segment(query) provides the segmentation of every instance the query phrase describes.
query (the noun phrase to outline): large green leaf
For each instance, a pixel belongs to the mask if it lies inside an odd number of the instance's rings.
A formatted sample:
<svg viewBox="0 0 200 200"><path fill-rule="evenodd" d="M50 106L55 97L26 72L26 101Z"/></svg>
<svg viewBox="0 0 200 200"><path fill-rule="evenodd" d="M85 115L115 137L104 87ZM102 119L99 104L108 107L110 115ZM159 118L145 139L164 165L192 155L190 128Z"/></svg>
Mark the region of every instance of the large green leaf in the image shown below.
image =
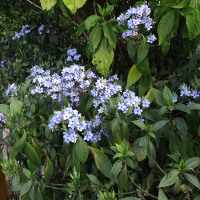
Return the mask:
<svg viewBox="0 0 200 200"><path fill-rule="evenodd" d="M21 197L27 193L30 189L33 183L33 182L34 181L30 180L24 184L20 192L20 197Z"/></svg>
<svg viewBox="0 0 200 200"><path fill-rule="evenodd" d="M48 10L50 10L57 2L57 0L40 0L42 8Z"/></svg>
<svg viewBox="0 0 200 200"><path fill-rule="evenodd" d="M82 163L85 163L88 157L89 151L89 149L87 143L82 139L83 138L79 136L78 140L75 147L75 151L78 158Z"/></svg>
<svg viewBox="0 0 200 200"><path fill-rule="evenodd" d="M112 49L113 48L116 46L116 37L111 24L109 21L105 21L103 24L103 29L104 35L108 40L108 42Z"/></svg>
<svg viewBox="0 0 200 200"><path fill-rule="evenodd" d="M159 188L158 199L159 200L168 200L167 196L166 195L161 188Z"/></svg>
<svg viewBox="0 0 200 200"><path fill-rule="evenodd" d="M74 14L76 13L77 9L81 8L86 2L88 0L63 0L64 4L68 7L70 11Z"/></svg>
<svg viewBox="0 0 200 200"><path fill-rule="evenodd" d="M96 25L98 26L95 26L92 30L90 34L89 41L90 49L93 53L95 51L99 44L101 39L102 30L102 26L100 25Z"/></svg>
<svg viewBox="0 0 200 200"><path fill-rule="evenodd" d="M14 114L17 113L18 113L22 110L23 104L23 102L15 99L15 98L12 97L11 99L10 108L10 112Z"/></svg>
<svg viewBox="0 0 200 200"><path fill-rule="evenodd" d="M111 170L111 176L115 178L117 177L120 172L122 168L122 161L118 161L120 160L116 161Z"/></svg>
<svg viewBox="0 0 200 200"><path fill-rule="evenodd" d="M111 172L112 166L110 161L106 154L103 154L105 153L97 149L90 147L89 147L93 154L97 168L102 172L105 176L110 178L111 176Z"/></svg>
<svg viewBox="0 0 200 200"><path fill-rule="evenodd" d="M46 164L44 172L45 178L48 185L53 174L53 165L51 161L47 155L46 160Z"/></svg>
<svg viewBox="0 0 200 200"><path fill-rule="evenodd" d="M133 65L128 74L127 83L127 87L131 86L133 84L137 81L138 81L142 74L138 71L136 65Z"/></svg>
<svg viewBox="0 0 200 200"><path fill-rule="evenodd" d="M19 152L19 151L23 149L26 144L27 135L25 131L23 135L17 142L16 142L13 148L11 153L10 154L9 158L12 159L14 159Z"/></svg>
<svg viewBox="0 0 200 200"><path fill-rule="evenodd" d="M152 126L152 130L153 132L157 131L165 126L169 121L170 120L163 120L159 121L153 124Z"/></svg>
<svg viewBox="0 0 200 200"><path fill-rule="evenodd" d="M157 187L166 187L172 185L176 182L179 172L179 171L174 169L172 170L168 173L168 174L164 176L160 182L159 186Z"/></svg>
<svg viewBox="0 0 200 200"><path fill-rule="evenodd" d="M24 149L26 157L30 160L30 162L34 164L35 166L40 167L41 163L41 159L39 155L38 154L38 153L34 147L28 143L27 143Z"/></svg>
<svg viewBox="0 0 200 200"><path fill-rule="evenodd" d="M90 30L91 27L95 26L95 25L98 21L102 19L100 16L94 15L90 15L85 21L85 26L86 30Z"/></svg>
<svg viewBox="0 0 200 200"><path fill-rule="evenodd" d="M196 0L191 0L190 2L190 6L193 8L195 8L195 11L193 13L186 15L186 22L188 30L189 35L189 39L191 40L200 34L200 2Z"/></svg>
<svg viewBox="0 0 200 200"><path fill-rule="evenodd" d="M173 28L175 24L176 16L176 12L175 10L171 10L162 17L158 25L158 29L157 32L158 30L159 41L159 45L161 45L164 41L168 41L169 42L173 36Z"/></svg>
<svg viewBox="0 0 200 200"><path fill-rule="evenodd" d="M108 50L107 41L107 39L105 38L103 38L100 43L100 45L96 51L94 55L94 57L92 63L97 66L96 67L99 73L104 74L108 74L109 72L110 65L112 64L114 57L114 52L113 50L111 51Z"/></svg>
<svg viewBox="0 0 200 200"><path fill-rule="evenodd" d="M193 175L192 174L184 173L185 178L191 183L195 186L200 189L200 183L198 179Z"/></svg>
<svg viewBox="0 0 200 200"><path fill-rule="evenodd" d="M163 98L168 105L171 105L173 100L173 95L169 88L166 86L165 85L163 92Z"/></svg>
<svg viewBox="0 0 200 200"><path fill-rule="evenodd" d="M148 44L146 39L143 35L142 38L142 39L138 48L137 53L137 65L138 65L145 59L148 54L149 48L149 44Z"/></svg>
<svg viewBox="0 0 200 200"><path fill-rule="evenodd" d="M195 157L188 159L185 163L185 168L188 169L193 169L200 165L200 157Z"/></svg>

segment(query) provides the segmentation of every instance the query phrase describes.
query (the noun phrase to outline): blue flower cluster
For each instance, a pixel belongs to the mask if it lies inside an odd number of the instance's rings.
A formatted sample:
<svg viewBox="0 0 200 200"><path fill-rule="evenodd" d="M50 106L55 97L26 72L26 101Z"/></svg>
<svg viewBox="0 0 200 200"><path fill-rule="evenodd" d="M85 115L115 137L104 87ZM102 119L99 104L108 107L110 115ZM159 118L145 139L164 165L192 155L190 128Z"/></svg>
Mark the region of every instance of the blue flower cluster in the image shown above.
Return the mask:
<svg viewBox="0 0 200 200"><path fill-rule="evenodd" d="M0 62L0 67L2 68L9 67L9 64L7 60L3 60L1 61Z"/></svg>
<svg viewBox="0 0 200 200"><path fill-rule="evenodd" d="M27 28L31 27L29 25L25 25L23 26L22 26L21 30L18 34L17 32L13 38L12 36L12 40L15 40L20 38L28 34L29 32L30 34L30 30Z"/></svg>
<svg viewBox="0 0 200 200"><path fill-rule="evenodd" d="M6 93L6 96L17 96L17 88L16 84L12 83L14 84L9 85L5 93Z"/></svg>
<svg viewBox="0 0 200 200"><path fill-rule="evenodd" d="M140 97L136 96L134 92L127 90L125 90L122 95L119 99L118 105L117 106L118 110L122 111L124 114L129 113L129 114L132 113L136 115L141 115L141 114L143 111L140 106L141 102L143 108L148 108L150 104L150 101L147 99L142 100Z"/></svg>
<svg viewBox="0 0 200 200"><path fill-rule="evenodd" d="M154 22L152 18L150 17L151 9L146 5L141 5L140 7L132 8L128 9L126 13L124 14L122 14L118 17L117 18L118 24L122 24L126 23L128 30L123 33L122 36L123 39L127 37L136 38L140 36L140 32L144 30L145 31L150 31L153 26ZM152 34L148 36L148 38L147 42L152 43L156 40L156 39L155 35Z"/></svg>
<svg viewBox="0 0 200 200"><path fill-rule="evenodd" d="M45 32L45 25L43 23L38 29L38 33L41 35L46 32L46 33L50 33L50 30L48 28Z"/></svg>
<svg viewBox="0 0 200 200"><path fill-rule="evenodd" d="M190 90L191 89L187 86L185 85L181 85L183 86L180 86L180 96L183 97L185 96L194 98L195 99L200 96L200 92L192 89Z"/></svg>
<svg viewBox="0 0 200 200"><path fill-rule="evenodd" d="M75 49L69 49L67 52L67 56L66 61L75 61L73 60L78 61L80 59L81 55L79 54L77 54L77 49L73 48Z"/></svg>
<svg viewBox="0 0 200 200"><path fill-rule="evenodd" d="M94 85L92 91L91 89L91 94L94 98L93 100L93 104L95 108L103 104L113 96L118 93L122 91L122 86L115 82L118 79L116 75L111 77L108 80L103 78L98 78Z"/></svg>
<svg viewBox="0 0 200 200"><path fill-rule="evenodd" d="M80 66L75 64L68 67L62 68L61 75L59 75L55 73L51 75L49 70L46 70L46 71L42 68L38 66L34 66L31 70L30 78L32 78L32 81L35 85L31 92L32 95L37 94L43 94L43 96L51 96L52 99L61 102L61 94L62 94L69 98L71 105L75 105L78 106L78 103L80 99L81 94L87 92L89 87L91 86L93 81L96 77L94 73L92 72L86 72L84 66Z"/></svg>
<svg viewBox="0 0 200 200"><path fill-rule="evenodd" d="M4 123L5 125L6 121L6 120L3 114L1 112L0 114L0 122Z"/></svg>
<svg viewBox="0 0 200 200"><path fill-rule="evenodd" d="M76 143L78 136L79 133L82 133L84 135L84 139L88 141L96 142L100 140L101 138L101 134L105 132L101 126L100 128L101 122L99 116L96 116L93 120L89 121L84 120L83 116L76 110L71 108L72 107L68 107L60 111L55 111L53 116L50 121L48 127L53 131L58 128L59 125L63 126L62 127L64 142L68 143L73 142L71 143Z"/></svg>

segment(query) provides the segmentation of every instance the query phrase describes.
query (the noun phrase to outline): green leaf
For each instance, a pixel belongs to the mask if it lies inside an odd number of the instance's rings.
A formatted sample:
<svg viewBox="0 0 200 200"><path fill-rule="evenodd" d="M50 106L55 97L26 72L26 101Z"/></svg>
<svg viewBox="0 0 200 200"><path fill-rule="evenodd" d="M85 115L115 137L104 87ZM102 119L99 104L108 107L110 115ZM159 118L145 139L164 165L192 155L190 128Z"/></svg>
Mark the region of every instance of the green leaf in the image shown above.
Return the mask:
<svg viewBox="0 0 200 200"><path fill-rule="evenodd" d="M109 72L110 65L112 64L114 57L114 51L109 51L108 48L107 43L107 39L105 38L103 38L100 43L100 45L96 51L94 55L94 57L92 63L97 66L96 67L99 73L104 74L108 74Z"/></svg>
<svg viewBox="0 0 200 200"><path fill-rule="evenodd" d="M39 155L38 154L38 153L34 147L28 143L27 143L24 149L25 154L26 156L30 161L32 163L36 166L39 167L41 166L41 159Z"/></svg>
<svg viewBox="0 0 200 200"><path fill-rule="evenodd" d="M158 105L163 106L165 106L166 105L163 99L163 97L161 91L158 90L154 88L152 90L156 101Z"/></svg>
<svg viewBox="0 0 200 200"><path fill-rule="evenodd" d="M21 190L21 189L23 185L22 183L22 186L20 182L20 178L19 174L14 174L13 178L12 179L12 190L16 192Z"/></svg>
<svg viewBox="0 0 200 200"><path fill-rule="evenodd" d="M165 194L161 188L159 188L158 199L159 200L168 200L167 196Z"/></svg>
<svg viewBox="0 0 200 200"><path fill-rule="evenodd" d="M121 187L126 188L127 188L128 180L127 166L125 165L120 174L119 179L119 180Z"/></svg>
<svg viewBox="0 0 200 200"><path fill-rule="evenodd" d="M75 147L75 151L77 156L80 161L80 162L85 163L87 160L89 153L89 149L87 144L83 139L83 138L79 136L78 139L78 140Z"/></svg>
<svg viewBox="0 0 200 200"><path fill-rule="evenodd" d="M169 121L170 120L162 120L160 121L159 121L153 124L152 127L151 131L155 132L156 131L157 131L165 126Z"/></svg>
<svg viewBox="0 0 200 200"><path fill-rule="evenodd" d="M100 16L94 15L90 15L85 21L85 26L86 30L90 30L91 27L95 26L96 23L102 19Z"/></svg>
<svg viewBox="0 0 200 200"><path fill-rule="evenodd" d="M193 8L195 8L195 12L190 14L186 15L186 23L188 30L189 35L189 39L191 40L200 34L200 5L199 1L195 0L191 0L190 2L190 6Z"/></svg>
<svg viewBox="0 0 200 200"><path fill-rule="evenodd" d="M50 10L57 2L57 0L40 0L42 8L48 10Z"/></svg>
<svg viewBox="0 0 200 200"><path fill-rule="evenodd" d="M200 165L200 157L195 157L188 159L185 163L185 168L188 169L193 169Z"/></svg>
<svg viewBox="0 0 200 200"><path fill-rule="evenodd" d="M9 111L9 105L4 104L0 104L0 112L3 113L8 113Z"/></svg>
<svg viewBox="0 0 200 200"><path fill-rule="evenodd" d="M169 42L173 36L173 29L175 24L176 16L176 12L175 10L171 10L162 17L158 25L158 29L157 32L158 30L159 41L159 45L161 45L164 41L168 41Z"/></svg>
<svg viewBox="0 0 200 200"><path fill-rule="evenodd" d="M21 101L19 101L15 99L13 97L11 98L10 109L11 113L15 114L16 113L20 113L22 109L23 106L23 102Z"/></svg>
<svg viewBox="0 0 200 200"><path fill-rule="evenodd" d="M179 172L179 171L174 169L169 172L169 173L164 176L160 182L159 186L157 187L167 187L174 184L176 182Z"/></svg>
<svg viewBox="0 0 200 200"><path fill-rule="evenodd" d="M163 97L165 101L168 105L172 105L173 101L173 95L169 88L166 86L165 85L163 92Z"/></svg>
<svg viewBox="0 0 200 200"><path fill-rule="evenodd" d="M96 25L98 26L95 26L92 30L90 34L89 41L90 48L93 53L97 48L99 44L101 39L102 27L101 25Z"/></svg>
<svg viewBox="0 0 200 200"><path fill-rule="evenodd" d="M16 142L13 148L11 153L10 154L9 158L12 159L14 159L19 152L19 151L23 149L26 144L27 136L26 132L24 132L23 136Z"/></svg>
<svg viewBox="0 0 200 200"><path fill-rule="evenodd" d="M139 80L142 74L138 71L136 65L133 65L128 74L127 83L127 87L131 86L133 84Z"/></svg>
<svg viewBox="0 0 200 200"><path fill-rule="evenodd" d="M46 181L47 184L49 184L51 177L52 179L53 171L53 165L51 161L47 155L46 158L46 165L44 170L44 174Z"/></svg>
<svg viewBox="0 0 200 200"><path fill-rule="evenodd" d="M143 130L146 130L147 128L147 126L142 122L138 120L135 120L131 122L135 123L134 124Z"/></svg>
<svg viewBox="0 0 200 200"><path fill-rule="evenodd" d="M109 21L105 21L103 24L103 29L104 35L108 40L108 42L112 49L115 48L116 44L116 37L111 24Z"/></svg>
<svg viewBox="0 0 200 200"><path fill-rule="evenodd" d="M97 177L91 174L87 174L88 177L93 184L98 185L100 184L100 182L97 178Z"/></svg>
<svg viewBox="0 0 200 200"><path fill-rule="evenodd" d="M114 9L114 5L108 5L105 10L105 12L104 16L108 16Z"/></svg>
<svg viewBox="0 0 200 200"><path fill-rule="evenodd" d="M30 189L33 183L33 182L34 181L30 180L24 184L20 192L20 197L21 197L27 193Z"/></svg>
<svg viewBox="0 0 200 200"><path fill-rule="evenodd" d="M135 46L132 39L128 39L127 44L127 48L129 57L130 57L133 62L135 61L135 56L137 49L136 44Z"/></svg>
<svg viewBox="0 0 200 200"><path fill-rule="evenodd" d="M33 185L29 191L29 195L31 199L32 200L37 200L36 197L36 193L34 185Z"/></svg>
<svg viewBox="0 0 200 200"><path fill-rule="evenodd" d="M117 131L119 127L120 123L120 118L116 118L114 119L113 119L111 123L112 132L114 135Z"/></svg>
<svg viewBox="0 0 200 200"><path fill-rule="evenodd" d="M145 76L146 79L146 75L147 77L150 71L149 66L149 59L147 57L138 65L137 66L138 71Z"/></svg>
<svg viewBox="0 0 200 200"><path fill-rule="evenodd" d="M70 11L74 14L76 13L77 9L81 8L86 2L88 0L63 0L64 4L68 7Z"/></svg>
<svg viewBox="0 0 200 200"><path fill-rule="evenodd" d="M149 44L148 44L146 39L143 35L142 38L142 39L138 48L137 53L137 65L138 65L147 57L149 49Z"/></svg>
<svg viewBox="0 0 200 200"><path fill-rule="evenodd" d="M24 168L23 167L23 172L28 179L31 179L32 175L32 174L28 169Z"/></svg>
<svg viewBox="0 0 200 200"><path fill-rule="evenodd" d="M177 118L174 118L176 125L177 129L185 136L187 136L187 125L184 119L179 117L175 117Z"/></svg>
<svg viewBox="0 0 200 200"><path fill-rule="evenodd" d="M112 166L110 161L108 157L106 156L108 155L103 154L105 153L97 149L90 147L89 147L93 154L97 168L102 172L105 176L110 178L111 176L111 170Z"/></svg>
<svg viewBox="0 0 200 200"><path fill-rule="evenodd" d="M187 0L182 0L181 2L170 7L178 9L183 8L187 5Z"/></svg>
<svg viewBox="0 0 200 200"><path fill-rule="evenodd" d="M149 160L149 161L152 165L155 161L156 157L156 151L155 147L151 141L149 141L147 148L147 153Z"/></svg>
<svg viewBox="0 0 200 200"><path fill-rule="evenodd" d="M198 179L193 175L192 174L184 173L185 178L191 183L195 186L200 189L200 183Z"/></svg>
<svg viewBox="0 0 200 200"><path fill-rule="evenodd" d="M122 168L122 161L118 161L120 160L116 161L111 170L111 177L112 177L116 178L120 172Z"/></svg>

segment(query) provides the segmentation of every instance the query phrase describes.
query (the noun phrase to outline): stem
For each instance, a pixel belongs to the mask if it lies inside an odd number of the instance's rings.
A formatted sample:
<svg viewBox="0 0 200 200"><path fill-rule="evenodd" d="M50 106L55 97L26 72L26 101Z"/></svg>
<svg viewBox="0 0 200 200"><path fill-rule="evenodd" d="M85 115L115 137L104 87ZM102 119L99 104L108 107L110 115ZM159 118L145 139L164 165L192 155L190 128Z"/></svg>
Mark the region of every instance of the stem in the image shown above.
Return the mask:
<svg viewBox="0 0 200 200"><path fill-rule="evenodd" d="M133 184L140 190L144 193L155 199L159 199L157 197L145 191L138 185L133 181Z"/></svg>
<svg viewBox="0 0 200 200"><path fill-rule="evenodd" d="M42 7L41 7L29 0L25 0L28 2L41 10L43 10Z"/></svg>
<svg viewBox="0 0 200 200"><path fill-rule="evenodd" d="M57 190L61 190L66 191L66 189L56 187L50 186L44 186L44 187L53 189Z"/></svg>
<svg viewBox="0 0 200 200"><path fill-rule="evenodd" d="M163 174L166 175L166 173L159 165L156 161L155 161L156 166L160 169L160 172L161 170Z"/></svg>

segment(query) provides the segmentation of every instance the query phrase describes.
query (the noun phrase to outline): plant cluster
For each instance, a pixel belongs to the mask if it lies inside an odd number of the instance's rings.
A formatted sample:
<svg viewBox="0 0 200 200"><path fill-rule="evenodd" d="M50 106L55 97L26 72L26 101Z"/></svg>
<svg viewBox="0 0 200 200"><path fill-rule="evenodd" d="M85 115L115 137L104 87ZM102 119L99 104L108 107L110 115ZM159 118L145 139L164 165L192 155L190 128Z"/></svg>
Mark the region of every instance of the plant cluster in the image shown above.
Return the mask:
<svg viewBox="0 0 200 200"><path fill-rule="evenodd" d="M2 170L11 181L12 189L19 200L71 200L143 200L147 199L170 200L200 199L200 192L200 114L200 69L199 65L200 57L199 49L200 27L200 3L194 0L189 0L133 1L112 0L104 1L96 0L92 2L88 0L67 1L63 0L38 0L10 2L10 0L3 0L0 19L0 43L0 79L0 155ZM1 153L8 149L7 160ZM4 137L7 130L9 135Z"/></svg>

